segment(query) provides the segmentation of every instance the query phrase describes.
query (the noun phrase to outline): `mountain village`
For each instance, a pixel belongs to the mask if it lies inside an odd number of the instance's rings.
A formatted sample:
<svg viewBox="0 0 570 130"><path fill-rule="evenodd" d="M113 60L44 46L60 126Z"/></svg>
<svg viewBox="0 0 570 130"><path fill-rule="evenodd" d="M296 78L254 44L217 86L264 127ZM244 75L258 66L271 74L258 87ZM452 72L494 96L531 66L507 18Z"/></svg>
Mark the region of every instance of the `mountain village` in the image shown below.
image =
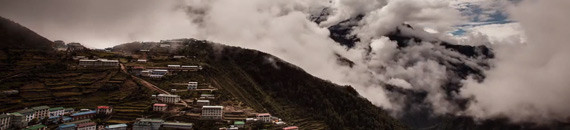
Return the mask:
<svg viewBox="0 0 570 130"><path fill-rule="evenodd" d="M54 41L54 49L71 56L76 63L72 68L77 69L113 69L125 74L155 94L147 95L153 101L149 105L131 104L131 106L123 106L123 104L100 104L96 107L90 108L76 108L64 106L41 105L1 114L0 119L0 130L22 129L27 130L44 130L48 129L67 130L132 130L197 129L194 125L204 121L216 124L222 130L255 129L265 125L272 129L295 130L300 128L290 125L281 119L266 112L259 112L245 106L241 103L229 100L220 91L219 85L206 79L198 81L188 79L178 82L168 83L169 89L162 88L154 84L172 75L195 73L203 69L201 65L195 64L166 64L162 65L161 60L154 60L158 57L175 60L191 60L193 56L177 55L161 55L153 52L162 49L167 50L175 48L176 40L160 42L157 47L141 49L131 54L119 52L114 52L111 48L99 50L91 50L78 43L72 43L66 44L62 41ZM109 59L101 58L91 55L80 55L82 51L90 51L126 55L134 58L128 60L122 59ZM119 117L126 115L131 112L148 113L133 120ZM196 121L184 121L166 117L185 117ZM19 90L10 90L11 93L19 93ZM132 93L127 90L121 93Z"/></svg>

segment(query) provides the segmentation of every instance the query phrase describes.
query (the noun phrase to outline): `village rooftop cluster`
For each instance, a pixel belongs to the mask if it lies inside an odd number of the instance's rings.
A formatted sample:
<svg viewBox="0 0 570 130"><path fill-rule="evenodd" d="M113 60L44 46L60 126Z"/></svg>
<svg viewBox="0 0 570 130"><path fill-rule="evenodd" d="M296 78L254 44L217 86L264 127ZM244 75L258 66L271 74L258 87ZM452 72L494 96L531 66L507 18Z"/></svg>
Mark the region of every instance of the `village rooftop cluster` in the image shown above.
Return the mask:
<svg viewBox="0 0 570 130"><path fill-rule="evenodd" d="M220 127L219 130L230 130L247 129L248 126L256 123L277 125L286 130L294 130L299 128L295 126L289 126L280 118L273 116L269 113L259 113L249 109L244 109L237 106L219 104L222 102L215 93L219 89L207 83L201 83L189 80L181 83L172 83L172 85L185 86L185 90L177 89L173 89L166 91L146 81L147 80L161 81L164 77L171 76L183 73L190 73L199 71L203 69L201 65L181 65L173 64L162 66L147 66L150 62L151 49L142 49L138 51L138 59L124 62L117 59L108 59L82 55L74 55L72 59L77 62L77 68L82 69L105 68L119 69L128 74L135 80L142 83L146 87L158 93L154 95L148 95L153 101L148 111L155 113L168 113L177 116L183 116L198 120L213 121L227 125L224 127ZM175 129L193 129L195 124L192 122L168 121L158 118L148 118L144 116L136 119L131 123L99 123L95 120L107 120L116 113L111 106L104 104L100 104L105 106L88 109L78 109L53 106L38 106L0 115L0 130L14 129L37 130L44 130L51 126L57 125L57 130L124 130L128 129L141 130L157 130L166 128ZM66 44L61 41L55 41L56 45L54 48L60 51L72 52L90 50L77 43L72 43ZM199 93L199 97L188 97L184 98L183 97L172 93L190 92ZM175 43L178 41L164 41L157 46L160 48L169 48L171 43ZM188 56L173 55L171 59L186 59ZM110 53L112 49L99 50ZM127 63L132 65L122 65Z"/></svg>

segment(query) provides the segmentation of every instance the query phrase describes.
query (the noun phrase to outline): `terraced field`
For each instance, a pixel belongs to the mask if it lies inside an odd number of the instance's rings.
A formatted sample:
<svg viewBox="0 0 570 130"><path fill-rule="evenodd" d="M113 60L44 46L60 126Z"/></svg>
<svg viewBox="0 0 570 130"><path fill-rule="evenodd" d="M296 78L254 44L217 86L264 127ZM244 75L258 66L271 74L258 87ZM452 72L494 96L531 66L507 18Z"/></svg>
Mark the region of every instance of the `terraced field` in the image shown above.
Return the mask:
<svg viewBox="0 0 570 130"><path fill-rule="evenodd" d="M17 90L20 92L16 95L11 95L5 99L19 101L17 102L0 102L1 106L12 106L0 108L0 111L4 112L13 111L17 109L39 105L60 106L68 107L91 108L97 105L107 104L107 100L108 94L98 91L103 87L118 86L121 84L115 84L108 86L104 86L109 80L117 74L118 70L103 70L69 70L52 73L46 73L26 74L21 76L11 77L0 83L0 87L5 85L10 89Z"/></svg>

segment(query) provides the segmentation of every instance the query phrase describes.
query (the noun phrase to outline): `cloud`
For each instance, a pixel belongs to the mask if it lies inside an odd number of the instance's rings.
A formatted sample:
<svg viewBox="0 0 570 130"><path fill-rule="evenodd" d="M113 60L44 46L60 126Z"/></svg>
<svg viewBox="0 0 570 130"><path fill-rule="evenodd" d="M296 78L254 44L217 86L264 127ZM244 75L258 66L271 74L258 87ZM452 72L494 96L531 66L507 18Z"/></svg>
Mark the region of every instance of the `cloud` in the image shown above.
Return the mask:
<svg viewBox="0 0 570 130"><path fill-rule="evenodd" d="M0 0L0 16L8 18L17 22L35 31L51 40L63 40L67 42L79 42L83 43L89 47L101 48L108 47L121 43L136 41L155 41L166 39L190 37L197 33L184 12L176 7L184 2L179 0L167 1L139 0L91 0L87 1L65 0L40 0L22 1Z"/></svg>
<svg viewBox="0 0 570 130"><path fill-rule="evenodd" d="M418 105L426 105L433 110L433 114L462 114L484 119L499 117L508 117L516 121L559 120L569 116L569 107L565 103L569 98L569 82L565 79L569 76L568 61L568 28L565 24L570 23L564 13L569 11L564 7L568 2L555 1L524 2L510 13L520 24L491 25L472 28L472 34L468 34L464 39L455 39L441 32L447 32L467 20L449 1L435 0L331 0L238 0L181 0L171 1L135 0L118 1L110 0L84 1L62 0L40 1L3 1L0 5L0 15L12 19L53 40L59 39L81 42L89 46L101 48L125 42L169 39L190 37L208 40L229 45L261 50L300 67L315 76L341 84L351 85L364 97L376 105L395 113L402 112L403 108L419 104L407 104L408 95L385 90L385 85L389 84L408 91L426 93L426 98ZM492 70L486 72L487 79L480 83L472 79L462 81L466 85L459 93L453 92L449 94L442 88L447 82L463 80L451 72L450 64L462 64L478 70L485 69L479 64L490 62L479 57L468 57L440 46L438 42L431 42L441 40L473 45L510 42L515 43L523 41L516 33L502 33L494 34L488 32L513 32L521 27L529 38L525 44L509 44L493 45L498 53ZM327 27L355 17L363 15L362 19L353 29L351 35L358 37L360 41L355 48L347 48L336 43L329 36L330 32ZM422 38L422 42L409 41L409 47L398 48L397 43L384 36L398 28L402 35ZM320 14L324 8L333 12L320 25L310 20L311 15ZM473 100L465 111L452 101L458 98L469 98ZM356 63L351 67L337 64L339 55ZM403 23L411 25L417 29L401 28ZM431 29L432 33L423 32L424 27ZM544 16L550 19L548 23L544 22ZM494 5L484 6L498 9ZM274 59L266 59L270 63ZM493 10L485 13L492 14Z"/></svg>
<svg viewBox="0 0 570 130"><path fill-rule="evenodd" d="M570 18L567 14L570 10L567 6L570 5L570 1L524 1L519 5L510 11L515 20L519 21L522 28L528 36L528 44L521 45L496 45L497 58L495 61L494 68L486 72L487 78L482 82L477 82L473 80L466 80L464 88L461 89L461 95L474 99L469 106L465 114L482 119L501 117L505 117L510 119L515 122L534 122L547 123L551 121L566 121L570 115L570 104L567 103L570 98L570 79L570 67L566 66L570 63L568 56L570 56L569 32L570 26L566 26L570 23Z"/></svg>

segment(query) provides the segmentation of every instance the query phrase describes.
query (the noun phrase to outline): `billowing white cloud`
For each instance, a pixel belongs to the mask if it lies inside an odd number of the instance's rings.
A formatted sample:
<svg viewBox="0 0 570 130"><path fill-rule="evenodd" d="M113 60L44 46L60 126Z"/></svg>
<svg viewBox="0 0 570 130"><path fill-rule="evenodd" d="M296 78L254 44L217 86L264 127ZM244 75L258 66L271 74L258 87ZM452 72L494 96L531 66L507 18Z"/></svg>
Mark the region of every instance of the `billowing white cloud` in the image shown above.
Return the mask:
<svg viewBox="0 0 570 130"><path fill-rule="evenodd" d="M528 121L546 123L553 120L560 121L566 121L570 115L570 104L567 103L570 98L570 67L567 66L570 64L570 44L567 42L570 41L570 36L568 23L570 23L569 9L570 1L524 1L512 10L511 14L515 20L519 21L522 28L528 36L528 43L523 45L497 45L496 49L497 57L495 61L494 68L486 72L487 78L481 83L471 80L466 80L464 88L461 89L461 95L474 99L469 106L465 114L482 119L498 117L505 117L510 119L515 122L523 122Z"/></svg>

